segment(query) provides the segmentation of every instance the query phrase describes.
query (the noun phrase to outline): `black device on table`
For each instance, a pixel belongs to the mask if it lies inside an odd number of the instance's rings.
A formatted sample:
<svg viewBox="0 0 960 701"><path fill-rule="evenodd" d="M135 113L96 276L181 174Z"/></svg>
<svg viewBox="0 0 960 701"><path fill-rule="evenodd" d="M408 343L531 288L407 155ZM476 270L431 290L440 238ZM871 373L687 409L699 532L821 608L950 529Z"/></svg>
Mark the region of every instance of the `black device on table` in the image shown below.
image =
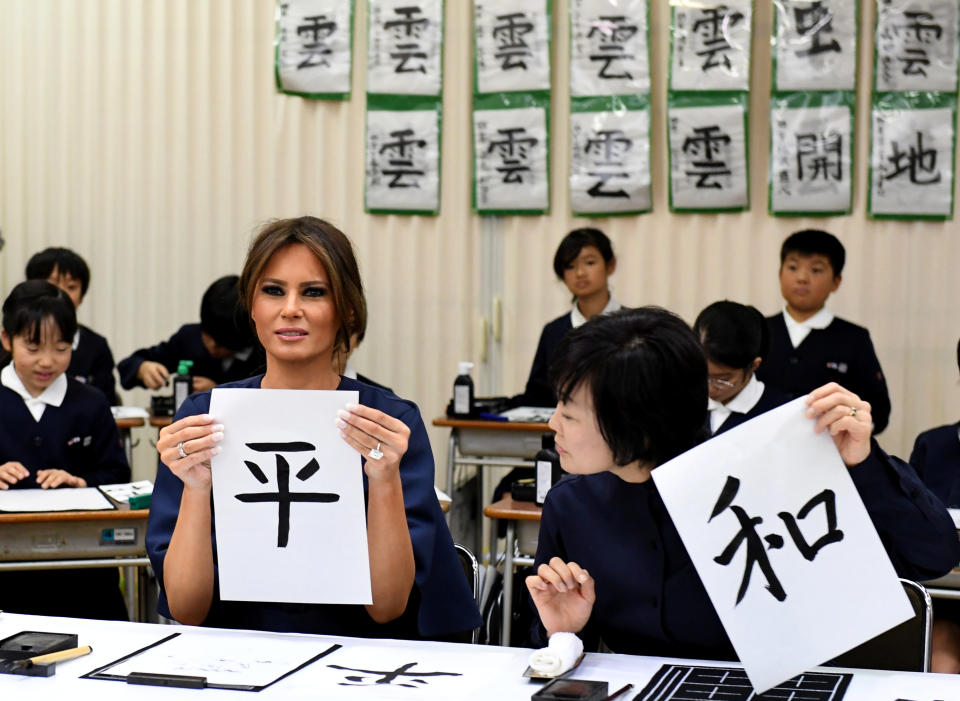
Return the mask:
<svg viewBox="0 0 960 701"><path fill-rule="evenodd" d="M551 681L531 696L531 701L603 701L607 699L609 687L608 682L576 679L557 678Z"/></svg>

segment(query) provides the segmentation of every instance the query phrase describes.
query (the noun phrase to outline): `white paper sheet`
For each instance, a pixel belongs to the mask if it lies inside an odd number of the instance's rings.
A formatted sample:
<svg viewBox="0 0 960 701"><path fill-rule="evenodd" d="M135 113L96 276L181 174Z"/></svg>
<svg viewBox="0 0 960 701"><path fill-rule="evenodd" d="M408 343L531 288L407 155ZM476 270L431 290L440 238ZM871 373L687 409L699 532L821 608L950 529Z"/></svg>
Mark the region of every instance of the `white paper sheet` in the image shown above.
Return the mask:
<svg viewBox="0 0 960 701"><path fill-rule="evenodd" d="M620 95L650 92L648 35L648 9L646 0L571 0L569 4L571 46L570 51L570 96Z"/></svg>
<svg viewBox="0 0 960 701"><path fill-rule="evenodd" d="M474 0L473 11L475 38L475 66L478 94L515 91L550 90L550 31L546 0Z"/></svg>
<svg viewBox="0 0 960 701"><path fill-rule="evenodd" d="M131 496L147 494L152 494L153 488L153 483L149 480L143 480L135 482L106 485L100 485L99 489L104 493L115 501L124 503L128 502Z"/></svg>
<svg viewBox="0 0 960 701"><path fill-rule="evenodd" d="M856 85L857 29L857 4L848 0L822 0L816 3L805 0L776 0L774 7L776 18L776 43L774 50L776 65L776 89L783 91L808 90L854 90Z"/></svg>
<svg viewBox="0 0 960 701"><path fill-rule="evenodd" d="M474 110L475 199L478 210L532 210L546 209L549 205L549 190L547 114L545 109L540 107L482 110Z"/></svg>
<svg viewBox="0 0 960 701"><path fill-rule="evenodd" d="M144 408L136 406L111 406L111 412L115 420L122 419L139 418L148 419L150 415Z"/></svg>
<svg viewBox="0 0 960 701"><path fill-rule="evenodd" d="M439 0L420 0L414 4L408 0L371 0L368 4L367 93L398 94L439 95L441 90L443 23L443 3Z"/></svg>
<svg viewBox="0 0 960 701"><path fill-rule="evenodd" d="M221 598L231 600L343 604L365 604L372 603L360 456L340 438L335 424L336 412L347 404L358 401L358 392L278 390L229 388L213 390L210 412L224 427L223 452L212 460L214 503ZM292 499L285 528L281 495L288 490ZM283 443L283 447L262 445Z"/></svg>
<svg viewBox="0 0 960 701"><path fill-rule="evenodd" d="M347 645L315 663L311 671L320 698L328 697L341 689L350 688L357 698L382 699L435 699L442 701L465 698L481 698L479 691L492 686L494 679L489 670L507 668L514 658L512 652L506 651L500 655L485 656L482 665L468 647L451 646L447 649L402 649L363 644L354 646Z"/></svg>
<svg viewBox="0 0 960 701"><path fill-rule="evenodd" d="M186 632L102 671L106 675L127 676L133 672L205 677L208 684L261 687L271 683L329 648L332 643L316 639L279 635L258 636L255 641L238 635L231 636L221 635L212 645L209 637L193 635Z"/></svg>
<svg viewBox="0 0 960 701"><path fill-rule="evenodd" d="M340 0L285 0L278 7L276 44L277 70L282 88L291 92L311 94L330 94L349 93L351 76L351 55L352 5Z"/></svg>
<svg viewBox="0 0 960 701"><path fill-rule="evenodd" d="M0 491L0 512L51 512L105 510L114 510L114 505L96 488L74 488L38 489L13 489Z"/></svg>
<svg viewBox="0 0 960 701"><path fill-rule="evenodd" d="M722 90L749 90L752 13L753 0L671 0L673 32L671 47L672 62L670 88L675 91Z"/></svg>
<svg viewBox="0 0 960 701"><path fill-rule="evenodd" d="M751 681L759 692L811 668L871 638L912 616L912 609L849 474L828 434L814 434L813 421L805 417L805 398L800 398L712 439L653 471L653 478L719 616ZM783 601L775 597L776 584L748 558L749 535L742 542L741 516L754 520L757 563L768 557L775 580L782 586ZM801 509L827 489L835 495L836 529L828 528L828 502L818 503L801 519ZM811 561L804 557L783 515L793 516L805 542L816 550ZM842 540L821 545L820 538L842 530ZM746 571L751 577L741 602L736 603ZM734 551L727 566L717 561L725 551ZM740 481L736 492L729 487L731 477Z"/></svg>
<svg viewBox="0 0 960 701"><path fill-rule="evenodd" d="M439 115L436 110L371 110L367 110L365 185L365 201L368 209L386 209L432 211L439 209L439 188L440 148Z"/></svg>

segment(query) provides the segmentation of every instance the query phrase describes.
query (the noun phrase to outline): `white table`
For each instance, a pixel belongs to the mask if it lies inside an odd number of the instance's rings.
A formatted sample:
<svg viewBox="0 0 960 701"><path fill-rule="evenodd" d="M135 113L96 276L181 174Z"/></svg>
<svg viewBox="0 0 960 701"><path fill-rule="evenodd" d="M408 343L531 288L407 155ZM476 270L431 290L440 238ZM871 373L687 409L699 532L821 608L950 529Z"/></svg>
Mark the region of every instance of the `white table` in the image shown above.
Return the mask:
<svg viewBox="0 0 960 701"><path fill-rule="evenodd" d="M87 656L58 664L56 675L48 678L0 675L0 699L91 701L173 699L220 701L228 699L350 699L414 699L421 701L438 698L439 686L412 689L387 685L356 688L331 685L328 664L336 662L335 652L252 696L250 692L133 686L121 682L84 679L80 676L174 632L198 637L201 643L214 647L227 636L235 641L238 636L254 651L264 633L29 616L5 613L0 614L0 639L27 630L78 633L80 645L92 644L93 652ZM421 661L429 667L431 655L468 662L473 684L459 688L447 698L507 701L526 701L538 687L522 677L530 651L525 649L387 640L369 640L321 636L295 636L320 648L335 642L345 646L372 646L385 655ZM900 698L922 701L960 699L960 676L855 670L844 697L845 701L893 701ZM665 663L727 667L723 663L606 654L588 654L573 677L608 681L611 693L629 682L635 687L620 700L632 700ZM843 670L822 670L833 674Z"/></svg>

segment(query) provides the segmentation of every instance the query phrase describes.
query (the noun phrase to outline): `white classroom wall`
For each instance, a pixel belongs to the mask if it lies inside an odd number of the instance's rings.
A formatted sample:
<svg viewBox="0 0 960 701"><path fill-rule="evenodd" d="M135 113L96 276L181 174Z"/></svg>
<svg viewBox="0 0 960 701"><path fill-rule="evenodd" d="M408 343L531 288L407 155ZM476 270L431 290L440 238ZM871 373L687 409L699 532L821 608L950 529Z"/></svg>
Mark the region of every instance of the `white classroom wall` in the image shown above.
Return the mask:
<svg viewBox="0 0 960 701"><path fill-rule="evenodd" d="M471 57L469 0L446 0L446 22L441 216L435 217L370 216L363 212L364 73L366 2L355 0L353 96L348 102L317 102L278 94L273 83L272 51L274 4L271 0L0 0L0 226L7 244L0 253L0 287L5 291L21 279L28 255L48 245L66 245L81 253L93 267L92 289L80 310L81 321L108 337L117 359L169 335L182 323L198 319L200 294L214 278L239 269L251 234L267 219L313 213L341 225L356 244L370 304L369 332L354 361L358 369L418 403L426 421L443 413L458 360L480 360L481 325L490 292L503 300L503 332L475 374L484 391L513 395L523 387L541 327L568 307L569 297L550 269L553 252L564 232L587 221L570 217L567 195L567 1L554 2L554 81L551 142L552 214L541 217L515 217L483 222L471 212ZM872 222L866 218L867 130L874 10L870 0L861 3L861 42L856 186L853 216L828 219L775 219L766 212L770 3L756 0L751 109L751 210L737 215L672 215L667 208L665 113L668 1L652 1L654 213L596 221L612 237L619 260L614 293L626 305L659 304L691 320L703 306L721 297L754 304L767 314L779 309L778 246L788 232L811 225L838 233L849 253L843 284L831 306L837 313L869 328L889 382L894 412L883 445L906 458L919 430L960 418L960 391L954 351L960 331L957 223ZM136 472L148 477L154 461L147 441L154 433L141 429ZM446 431L429 429L439 463L445 461ZM147 405L146 391L124 392L125 403ZM493 256L480 244L491 235L499 243ZM491 280L481 266L500 266Z"/></svg>

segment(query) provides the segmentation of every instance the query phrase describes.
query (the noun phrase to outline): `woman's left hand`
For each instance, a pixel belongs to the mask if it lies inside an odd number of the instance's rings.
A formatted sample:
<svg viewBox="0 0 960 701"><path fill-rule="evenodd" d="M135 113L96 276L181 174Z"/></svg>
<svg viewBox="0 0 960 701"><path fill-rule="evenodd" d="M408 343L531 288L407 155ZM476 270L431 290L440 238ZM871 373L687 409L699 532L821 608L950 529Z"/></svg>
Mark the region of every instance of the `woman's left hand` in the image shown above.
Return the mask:
<svg viewBox="0 0 960 701"><path fill-rule="evenodd" d="M73 475L61 469L43 469L36 472L36 480L40 488L45 489L53 489L63 486L77 488L82 488L87 487L86 481L82 478Z"/></svg>
<svg viewBox="0 0 960 701"><path fill-rule="evenodd" d="M844 463L849 467L859 464L869 456L871 449L872 420L870 404L862 400L855 394L835 383L829 383L810 393L806 399L808 406L806 413L807 417L816 419L815 431L819 433L825 430L829 431Z"/></svg>
<svg viewBox="0 0 960 701"><path fill-rule="evenodd" d="M399 464L408 447L410 430L403 422L380 411L360 404L348 404L345 409L338 412L337 424L342 438L365 458L364 470L369 480L375 481L392 478L399 475ZM383 453L379 458L373 456Z"/></svg>

